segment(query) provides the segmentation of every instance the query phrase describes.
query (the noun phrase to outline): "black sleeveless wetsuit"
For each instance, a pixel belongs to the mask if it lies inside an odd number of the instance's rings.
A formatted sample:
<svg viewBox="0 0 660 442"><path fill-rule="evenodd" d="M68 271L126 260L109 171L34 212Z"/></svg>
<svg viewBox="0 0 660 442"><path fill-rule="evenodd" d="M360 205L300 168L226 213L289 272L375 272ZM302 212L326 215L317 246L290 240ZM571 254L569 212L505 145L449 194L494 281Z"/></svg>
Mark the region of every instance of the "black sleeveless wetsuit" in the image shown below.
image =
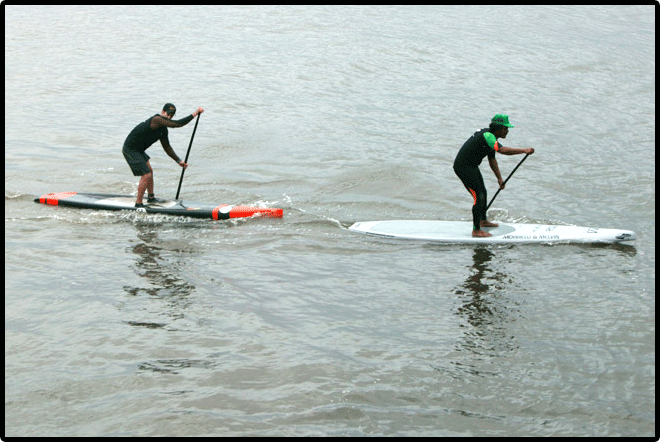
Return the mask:
<svg viewBox="0 0 660 442"><path fill-rule="evenodd" d="M473 214L473 230L480 230L480 221L486 220L487 192L479 166L484 157L494 158L495 154L500 147L494 134L487 128L474 133L463 145L456 156L453 167L456 174L461 180L466 188L474 198L474 202L472 210Z"/></svg>
<svg viewBox="0 0 660 442"><path fill-rule="evenodd" d="M150 172L147 162L150 158L145 152L155 141L160 140L165 146L169 146L168 131L168 127L181 127L193 120L192 114L179 120L170 120L158 114L157 114L140 123L128 134L123 146L122 152L132 171L135 176L141 176ZM153 130L152 125L156 127Z"/></svg>

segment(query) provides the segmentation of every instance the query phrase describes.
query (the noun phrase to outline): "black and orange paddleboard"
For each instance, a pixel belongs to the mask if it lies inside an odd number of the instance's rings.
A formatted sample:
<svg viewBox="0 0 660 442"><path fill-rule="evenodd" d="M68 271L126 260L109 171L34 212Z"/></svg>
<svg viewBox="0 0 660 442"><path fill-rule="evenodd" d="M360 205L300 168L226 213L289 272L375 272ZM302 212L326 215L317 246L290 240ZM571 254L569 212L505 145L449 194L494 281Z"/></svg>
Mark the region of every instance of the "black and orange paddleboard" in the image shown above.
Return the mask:
<svg viewBox="0 0 660 442"><path fill-rule="evenodd" d="M47 193L33 201L44 204L99 210L131 210L155 214L162 214L219 220L234 218L258 216L264 217L281 218L284 210L277 208L250 207L239 205L194 203L177 200L165 200L154 203L146 203L146 197L144 207L135 207L135 196L114 194L84 193L72 192Z"/></svg>

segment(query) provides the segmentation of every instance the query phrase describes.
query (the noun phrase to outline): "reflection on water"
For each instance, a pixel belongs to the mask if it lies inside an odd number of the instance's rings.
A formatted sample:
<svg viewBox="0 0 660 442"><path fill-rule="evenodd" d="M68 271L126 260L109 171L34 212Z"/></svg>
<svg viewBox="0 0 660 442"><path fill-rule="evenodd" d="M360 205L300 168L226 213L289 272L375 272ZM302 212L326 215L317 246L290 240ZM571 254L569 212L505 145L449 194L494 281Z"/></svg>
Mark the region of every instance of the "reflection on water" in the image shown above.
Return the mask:
<svg viewBox="0 0 660 442"><path fill-rule="evenodd" d="M170 263L165 255L170 252L164 248L164 242L160 240L158 232L154 230L153 226L136 224L139 243L131 248L131 252L136 255L135 265L137 274L148 282L149 287L138 287L125 285L124 290L131 296L138 296L144 294L167 303L167 308L163 310L173 319L183 319L183 310L189 306L189 296L196 287L180 276L180 271L175 264L180 261L176 260ZM130 325L142 327L158 328L164 325L151 322L129 321Z"/></svg>
<svg viewBox="0 0 660 442"><path fill-rule="evenodd" d="M179 327L169 327L171 322L185 319L184 311L191 306L190 296L196 287L181 276L183 270L179 268L181 255L196 252L189 243L169 243L160 237L158 226L151 223L136 223L138 243L128 250L136 256L135 263L135 273L148 283L148 287L124 285L124 289L129 296L127 303L133 304L130 308L131 315L137 314L142 317L138 320L127 320L126 324L137 328L176 334ZM153 359L137 363L137 367L140 372L148 372L164 374L179 374L183 369L198 368L211 368L215 365L211 361L182 358L161 358L157 350ZM152 320L153 315L166 316L167 320ZM160 339L167 339L166 335L161 335ZM169 258L174 254L177 258ZM154 300L158 305L152 305Z"/></svg>
<svg viewBox="0 0 660 442"><path fill-rule="evenodd" d="M515 279L503 272L504 263L494 260L495 254L489 247L475 247L473 254L473 264L467 277L462 286L456 288L454 292L462 302L455 313L465 319L463 339L459 340L457 344L457 350L469 352L481 356L500 356L502 352L514 351L517 347L515 336L510 335L510 323L520 318L520 314L515 301L506 295L508 288L515 284Z"/></svg>

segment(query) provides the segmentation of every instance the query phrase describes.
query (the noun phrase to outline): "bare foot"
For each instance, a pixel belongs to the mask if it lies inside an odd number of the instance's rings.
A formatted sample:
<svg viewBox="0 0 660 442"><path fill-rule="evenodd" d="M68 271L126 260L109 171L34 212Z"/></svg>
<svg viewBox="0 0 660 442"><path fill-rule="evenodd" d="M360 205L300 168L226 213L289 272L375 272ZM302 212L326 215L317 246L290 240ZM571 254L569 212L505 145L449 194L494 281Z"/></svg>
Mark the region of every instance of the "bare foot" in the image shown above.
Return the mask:
<svg viewBox="0 0 660 442"><path fill-rule="evenodd" d="M496 223L493 223L486 220L487 221L481 221L480 224L481 227L496 227L500 226Z"/></svg>
<svg viewBox="0 0 660 442"><path fill-rule="evenodd" d="M475 237L490 237L493 236L489 233L484 231L478 230L473 230L472 232L472 236Z"/></svg>

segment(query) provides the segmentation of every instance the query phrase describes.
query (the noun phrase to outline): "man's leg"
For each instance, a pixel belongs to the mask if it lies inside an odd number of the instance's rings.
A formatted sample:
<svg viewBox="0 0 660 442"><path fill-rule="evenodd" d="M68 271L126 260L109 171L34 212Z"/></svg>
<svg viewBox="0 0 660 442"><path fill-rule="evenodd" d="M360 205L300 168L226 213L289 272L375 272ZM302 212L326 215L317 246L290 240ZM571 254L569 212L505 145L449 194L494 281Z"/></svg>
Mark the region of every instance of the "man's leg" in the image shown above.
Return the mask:
<svg viewBox="0 0 660 442"><path fill-rule="evenodd" d="M150 165L149 161L147 161L147 165L150 171L149 173L142 175L142 176L138 185L138 190L137 195L136 204L143 204L143 198L144 194L147 189L150 195L154 193L153 175L153 171Z"/></svg>
<svg viewBox="0 0 660 442"><path fill-rule="evenodd" d="M466 188L473 198L472 214L473 216L473 227L472 236L477 237L487 237L492 235L487 232L482 231L481 227L487 227L481 222L487 218L485 213L486 203L486 191L482 176L478 168L462 168L454 171L461 180Z"/></svg>

